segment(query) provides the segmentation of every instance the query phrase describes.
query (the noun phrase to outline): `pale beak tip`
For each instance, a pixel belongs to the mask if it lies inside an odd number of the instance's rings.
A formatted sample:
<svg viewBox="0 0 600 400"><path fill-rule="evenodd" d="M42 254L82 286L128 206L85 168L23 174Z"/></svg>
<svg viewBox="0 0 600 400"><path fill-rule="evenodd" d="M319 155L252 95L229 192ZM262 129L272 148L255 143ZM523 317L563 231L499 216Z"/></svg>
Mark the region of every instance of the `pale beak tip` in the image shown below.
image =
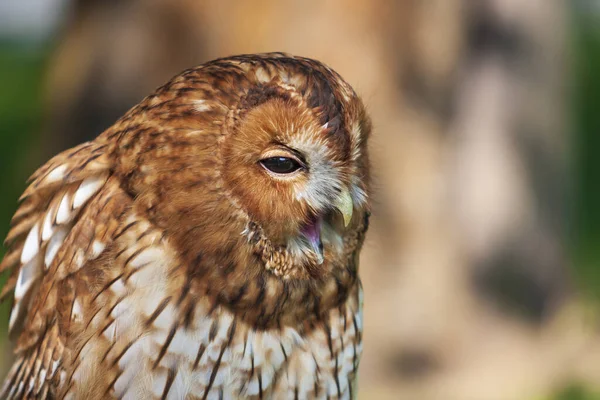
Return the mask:
<svg viewBox="0 0 600 400"><path fill-rule="evenodd" d="M343 215L344 223L344 227L347 227L349 225L352 218L352 215L350 214L345 214Z"/></svg>
<svg viewBox="0 0 600 400"><path fill-rule="evenodd" d="M336 204L336 208L339 210L342 215L344 222L344 226L347 227L350 223L352 218L353 212L353 202L349 192L346 188L341 193Z"/></svg>

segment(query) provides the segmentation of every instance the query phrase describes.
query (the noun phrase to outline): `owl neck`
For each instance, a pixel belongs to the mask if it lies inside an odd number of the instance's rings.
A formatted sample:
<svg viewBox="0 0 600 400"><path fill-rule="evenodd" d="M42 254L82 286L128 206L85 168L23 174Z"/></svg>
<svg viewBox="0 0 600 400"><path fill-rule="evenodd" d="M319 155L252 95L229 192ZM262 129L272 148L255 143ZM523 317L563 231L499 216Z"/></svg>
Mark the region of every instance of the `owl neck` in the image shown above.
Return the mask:
<svg viewBox="0 0 600 400"><path fill-rule="evenodd" d="M238 240L223 247L219 251L198 253L186 262L191 286L199 296L210 298L215 307L224 307L257 329L269 329L289 326L299 329L303 329L326 319L330 311L345 304L349 298L358 292L359 281L358 274L358 255L363 236L359 231L345 239L353 251L326 260L321 264L294 264L293 258L283 248L271 246L256 226L249 226L244 235L237 235Z"/></svg>
<svg viewBox="0 0 600 400"><path fill-rule="evenodd" d="M215 308L224 307L257 329L268 329L289 326L297 328L324 320L331 310L344 304L353 293L357 293L358 280L358 256L367 227L368 217L354 229L342 236L344 252L325 252L325 260L321 264L308 262L298 263L284 248L271 245L258 226L234 218L226 221L210 216L196 220L178 209L171 210L166 201L153 208L144 207L138 198L140 208L145 208L144 212L155 225L163 230L163 235L175 249L180 263L184 267L186 291L198 300L208 298Z"/></svg>
<svg viewBox="0 0 600 400"><path fill-rule="evenodd" d="M290 326L296 327L310 325L324 320L332 309L339 307L346 303L350 297L357 295L360 282L358 276L358 256L363 243L368 224L368 216L366 215L361 224L343 237L345 252L326 251L324 263L313 260L299 260L283 246L273 246L257 224L249 223L241 236L247 243L241 243L236 247L243 250L237 264L232 264L231 283L218 295L218 302L227 307L255 326L264 328Z"/></svg>

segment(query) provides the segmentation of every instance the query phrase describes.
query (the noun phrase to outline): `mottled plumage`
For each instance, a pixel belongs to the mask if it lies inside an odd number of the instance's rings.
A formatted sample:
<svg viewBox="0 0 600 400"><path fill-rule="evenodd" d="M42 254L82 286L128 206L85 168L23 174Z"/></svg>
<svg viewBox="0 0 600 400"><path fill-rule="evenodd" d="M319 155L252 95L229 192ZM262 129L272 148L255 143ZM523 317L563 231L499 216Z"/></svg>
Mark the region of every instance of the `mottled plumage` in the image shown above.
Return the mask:
<svg viewBox="0 0 600 400"><path fill-rule="evenodd" d="M1 296L15 295L9 330L16 343L16 360L2 388L2 398L146 398L352 398L356 392L357 369L362 348L362 293L358 272L358 256L368 226L369 168L366 143L371 129L361 100L338 74L317 61L277 53L220 59L183 72L141 102L95 140L63 152L41 167L33 176L14 218L5 244L9 247L0 269L12 271Z"/></svg>

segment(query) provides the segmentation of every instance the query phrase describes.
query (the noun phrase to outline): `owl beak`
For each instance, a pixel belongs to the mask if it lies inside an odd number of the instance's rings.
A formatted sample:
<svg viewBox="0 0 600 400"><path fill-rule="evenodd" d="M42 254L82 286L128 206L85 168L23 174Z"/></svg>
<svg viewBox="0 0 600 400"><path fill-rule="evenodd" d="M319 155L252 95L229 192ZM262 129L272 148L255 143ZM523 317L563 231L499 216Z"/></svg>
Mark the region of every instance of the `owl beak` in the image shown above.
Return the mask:
<svg viewBox="0 0 600 400"><path fill-rule="evenodd" d="M343 188L334 206L342 215L344 222L344 226L347 227L352 219L353 211L353 201L350 193L347 188Z"/></svg>

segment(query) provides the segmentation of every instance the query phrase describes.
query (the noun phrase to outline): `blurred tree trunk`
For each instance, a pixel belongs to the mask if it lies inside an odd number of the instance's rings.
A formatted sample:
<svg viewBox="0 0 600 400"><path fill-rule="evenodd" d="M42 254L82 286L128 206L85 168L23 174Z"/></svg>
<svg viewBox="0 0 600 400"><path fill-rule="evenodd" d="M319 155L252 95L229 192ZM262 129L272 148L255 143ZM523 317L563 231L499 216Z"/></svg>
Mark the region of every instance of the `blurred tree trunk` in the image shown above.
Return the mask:
<svg viewBox="0 0 600 400"><path fill-rule="evenodd" d="M450 150L452 154L451 186L464 255L474 269L476 285L482 294L494 296L502 305L537 321L553 310L567 289L567 261L565 250L567 227L567 193L571 192L568 182L569 145L566 114L569 95L566 90L566 8L563 2L539 0L524 2L505 0L489 0L471 3L465 55L462 61L461 82L456 98L456 112L452 121Z"/></svg>
<svg viewBox="0 0 600 400"><path fill-rule="evenodd" d="M366 296L366 348L361 375L363 393L397 398L397 389L411 398L507 399L507 394L521 389L523 374L545 377L544 360L537 358L520 320L539 325L559 306L569 286L565 246L569 150L566 131L565 58L567 6L560 0L443 0L421 1L366 0L298 1L261 0L250 2L227 0L81 1L77 5L56 53L49 78L46 156L97 135L152 89L185 68L218 57L247 52L284 51L320 59L339 71L363 96L373 117L375 129L372 147L377 182L376 207L373 228L361 262ZM511 355L508 363L523 362L520 368L506 368L507 350ZM479 377L484 372L494 377L482 384ZM485 346L492 337L495 346ZM528 354L532 362L521 361Z"/></svg>

